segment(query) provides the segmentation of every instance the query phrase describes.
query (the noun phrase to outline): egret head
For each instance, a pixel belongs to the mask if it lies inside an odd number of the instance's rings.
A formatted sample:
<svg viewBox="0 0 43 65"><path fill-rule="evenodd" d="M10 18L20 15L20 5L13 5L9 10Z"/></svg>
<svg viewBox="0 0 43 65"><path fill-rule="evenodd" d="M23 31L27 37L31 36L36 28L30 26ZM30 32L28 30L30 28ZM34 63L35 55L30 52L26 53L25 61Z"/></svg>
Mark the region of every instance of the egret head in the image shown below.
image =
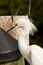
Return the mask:
<svg viewBox="0 0 43 65"><path fill-rule="evenodd" d="M17 27L17 26L20 27L24 27L25 22L26 23L24 19L25 18L20 18L16 20L14 26Z"/></svg>
<svg viewBox="0 0 43 65"><path fill-rule="evenodd" d="M29 17L23 18L24 17L20 18L14 22L16 23L14 24L15 28L21 28L19 27L23 28L28 32L33 35L36 31L37 33L37 28L35 26L30 20L30 19L27 18Z"/></svg>

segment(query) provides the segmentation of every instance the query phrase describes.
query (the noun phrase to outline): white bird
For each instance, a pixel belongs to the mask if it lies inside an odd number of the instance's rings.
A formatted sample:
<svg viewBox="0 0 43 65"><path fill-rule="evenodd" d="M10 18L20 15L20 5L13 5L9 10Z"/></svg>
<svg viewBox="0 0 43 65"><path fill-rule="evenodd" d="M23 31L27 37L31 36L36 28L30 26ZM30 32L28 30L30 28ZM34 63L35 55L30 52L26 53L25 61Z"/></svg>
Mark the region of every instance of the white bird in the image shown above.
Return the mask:
<svg viewBox="0 0 43 65"><path fill-rule="evenodd" d="M30 20L29 18L28 20L28 16L27 18L21 18L16 21L15 24L16 25L15 28L16 29L20 27L24 28L23 29L19 34L18 41L18 45L20 52L25 59L31 64L29 65L43 65L43 50L40 46L36 45L30 45L32 46L27 45L29 44L29 41L26 43L26 39L25 38L28 34L28 37L31 33L33 35L35 31L36 33L37 29L34 25ZM29 38L27 39L29 40Z"/></svg>

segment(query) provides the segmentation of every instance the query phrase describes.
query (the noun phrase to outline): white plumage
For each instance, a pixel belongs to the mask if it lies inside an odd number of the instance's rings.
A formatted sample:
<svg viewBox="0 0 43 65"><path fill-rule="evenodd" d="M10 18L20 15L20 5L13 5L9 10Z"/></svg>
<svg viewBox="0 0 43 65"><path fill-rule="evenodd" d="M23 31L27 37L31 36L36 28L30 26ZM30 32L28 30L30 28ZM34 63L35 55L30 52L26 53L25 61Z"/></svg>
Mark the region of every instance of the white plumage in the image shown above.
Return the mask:
<svg viewBox="0 0 43 65"><path fill-rule="evenodd" d="M19 38L18 38L18 46L19 46L20 53L23 55L24 58L30 63L30 65L43 65L43 49L39 46L38 45L31 45L31 46L29 46L29 34L32 34L33 36L34 32L37 32L37 28L34 26L34 24L30 21L30 19L28 19L28 17L27 18L21 18L17 20L15 23L18 24L18 26L14 28L17 29L18 27L22 27L24 29L19 33ZM26 38L26 36L28 37ZM27 40L26 40L27 39ZM27 43L26 43L27 42Z"/></svg>

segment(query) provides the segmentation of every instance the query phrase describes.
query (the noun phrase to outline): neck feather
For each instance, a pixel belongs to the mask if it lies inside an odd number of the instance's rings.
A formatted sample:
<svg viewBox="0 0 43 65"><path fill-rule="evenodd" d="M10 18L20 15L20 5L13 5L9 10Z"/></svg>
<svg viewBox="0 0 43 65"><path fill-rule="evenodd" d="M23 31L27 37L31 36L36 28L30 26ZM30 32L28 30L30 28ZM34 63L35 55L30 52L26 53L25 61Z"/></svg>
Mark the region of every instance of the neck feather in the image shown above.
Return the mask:
<svg viewBox="0 0 43 65"><path fill-rule="evenodd" d="M28 56L29 58L30 48L25 42L25 37L27 34L27 32L26 31L22 31L19 36L18 43L19 49L21 53L23 56L24 58L25 56L25 60L26 58L28 62L29 61ZM28 37L28 39L29 39L29 38Z"/></svg>

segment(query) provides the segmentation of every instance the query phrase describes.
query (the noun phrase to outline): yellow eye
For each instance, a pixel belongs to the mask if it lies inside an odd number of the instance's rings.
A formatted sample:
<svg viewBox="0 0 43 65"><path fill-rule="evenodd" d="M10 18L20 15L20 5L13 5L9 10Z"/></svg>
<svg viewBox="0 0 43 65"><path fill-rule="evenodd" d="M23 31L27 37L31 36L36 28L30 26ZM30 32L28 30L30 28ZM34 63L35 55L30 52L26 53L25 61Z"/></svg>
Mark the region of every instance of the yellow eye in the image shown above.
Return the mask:
<svg viewBox="0 0 43 65"><path fill-rule="evenodd" d="M19 25L17 24L16 22L15 26Z"/></svg>
<svg viewBox="0 0 43 65"><path fill-rule="evenodd" d="M16 22L13 26L15 27L19 25L17 24Z"/></svg>

